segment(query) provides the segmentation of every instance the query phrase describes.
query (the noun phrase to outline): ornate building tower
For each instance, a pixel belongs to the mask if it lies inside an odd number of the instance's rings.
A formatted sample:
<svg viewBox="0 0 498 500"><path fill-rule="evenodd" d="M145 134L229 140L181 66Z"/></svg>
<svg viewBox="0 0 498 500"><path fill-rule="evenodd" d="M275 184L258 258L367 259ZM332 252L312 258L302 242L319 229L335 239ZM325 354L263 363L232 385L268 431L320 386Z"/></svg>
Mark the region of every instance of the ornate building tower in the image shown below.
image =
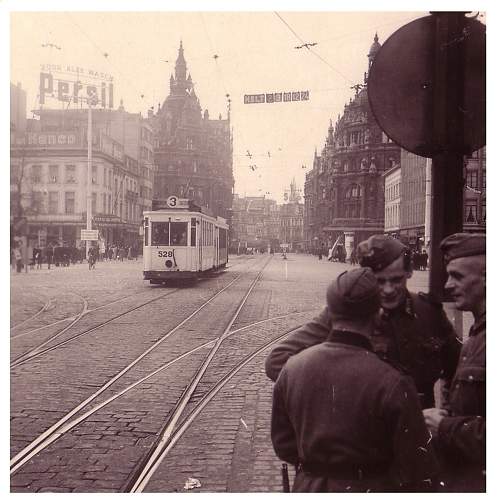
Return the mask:
<svg viewBox="0 0 498 500"><path fill-rule="evenodd" d="M232 170L233 162L229 110L227 119L222 119L221 114L217 120L210 120L208 110L202 112L198 97L196 96L191 76L188 72L181 41L175 66L175 74L170 77L170 91L162 106L158 107L156 114L150 112L149 117L155 130L155 161L157 169L154 185L154 198L166 198L173 194L194 200L196 204L206 207L214 214L229 219L232 203L234 179Z"/></svg>
<svg viewBox="0 0 498 500"><path fill-rule="evenodd" d="M400 162L400 147L393 143L381 130L375 120L368 102L367 91L368 73L365 73L363 85L354 86L356 94L344 108L343 116L339 116L334 127L331 121L324 147L320 156L315 153L313 170L317 172L308 178L316 177L317 193L305 193L308 204L314 206L314 220L307 216L305 221L312 226L306 229L309 244L311 240L322 243L326 246L332 245L340 237L345 245L348 256L353 248L361 241L376 233L382 233L384 229L384 196L383 173ZM376 33L368 55L368 66L369 70L380 47Z"/></svg>

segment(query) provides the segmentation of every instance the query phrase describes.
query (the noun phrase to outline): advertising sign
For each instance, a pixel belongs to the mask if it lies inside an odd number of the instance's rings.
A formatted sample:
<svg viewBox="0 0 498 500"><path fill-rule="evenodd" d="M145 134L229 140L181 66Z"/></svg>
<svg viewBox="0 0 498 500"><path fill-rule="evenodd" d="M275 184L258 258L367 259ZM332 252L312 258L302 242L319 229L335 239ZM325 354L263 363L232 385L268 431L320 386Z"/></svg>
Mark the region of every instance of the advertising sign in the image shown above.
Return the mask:
<svg viewBox="0 0 498 500"><path fill-rule="evenodd" d="M81 232L81 238L79 238L83 241L98 241L98 230L90 230L82 229Z"/></svg>
<svg viewBox="0 0 498 500"><path fill-rule="evenodd" d="M64 102L72 102L77 103L82 100L85 102L93 98L94 102L91 105L98 105L103 108L113 108L114 104L113 97L113 78L108 74L79 67L70 65L58 65L42 64L41 69L39 83L39 93L40 105L45 104L47 97L55 98L59 101Z"/></svg>
<svg viewBox="0 0 498 500"><path fill-rule="evenodd" d="M244 95L244 104L263 103L269 103L301 101L309 101L309 91L296 91L294 92L280 92L266 93L250 95Z"/></svg>

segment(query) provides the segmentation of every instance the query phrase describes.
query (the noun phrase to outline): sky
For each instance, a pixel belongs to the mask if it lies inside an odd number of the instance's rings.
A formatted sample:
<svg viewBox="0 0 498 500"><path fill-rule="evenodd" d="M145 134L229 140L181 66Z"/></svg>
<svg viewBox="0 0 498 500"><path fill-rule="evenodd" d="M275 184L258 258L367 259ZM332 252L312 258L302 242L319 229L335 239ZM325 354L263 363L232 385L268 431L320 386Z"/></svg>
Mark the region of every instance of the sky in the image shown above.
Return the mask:
<svg viewBox="0 0 498 500"><path fill-rule="evenodd" d="M173 72L181 39L185 57L202 110L208 109L211 118L226 117L229 94L234 142L233 161L235 192L242 196L266 196L282 202L284 193L294 177L299 188L304 186L305 173L312 167L315 148L320 152L324 145L330 119L334 124L355 92L351 87L362 82L368 66L367 55L376 32L381 43L401 26L423 15L428 11L340 12L336 11L292 12L284 9L262 11L214 11L192 10L187 12L137 11L116 12L80 11L10 12L10 81L19 82L28 94L28 111L38 108L38 84L41 64L68 64L109 74L113 76L115 109L122 98L126 111L146 113L149 108L163 103L169 92L169 77ZM254 104L244 104L244 94L309 91L309 101ZM54 99L45 106L59 108L62 104ZM296 47L306 43L317 43L310 49Z"/></svg>

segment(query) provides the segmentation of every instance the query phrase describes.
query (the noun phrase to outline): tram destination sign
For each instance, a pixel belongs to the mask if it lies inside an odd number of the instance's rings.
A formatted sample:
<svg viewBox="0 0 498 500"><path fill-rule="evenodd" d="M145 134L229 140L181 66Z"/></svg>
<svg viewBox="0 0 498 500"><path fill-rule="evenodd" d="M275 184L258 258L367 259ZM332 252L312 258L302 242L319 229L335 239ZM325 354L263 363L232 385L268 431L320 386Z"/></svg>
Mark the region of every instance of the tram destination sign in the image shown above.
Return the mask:
<svg viewBox="0 0 498 500"><path fill-rule="evenodd" d="M251 104L272 103L285 102L308 101L309 99L310 93L308 90L305 91L278 92L244 95L244 104Z"/></svg>

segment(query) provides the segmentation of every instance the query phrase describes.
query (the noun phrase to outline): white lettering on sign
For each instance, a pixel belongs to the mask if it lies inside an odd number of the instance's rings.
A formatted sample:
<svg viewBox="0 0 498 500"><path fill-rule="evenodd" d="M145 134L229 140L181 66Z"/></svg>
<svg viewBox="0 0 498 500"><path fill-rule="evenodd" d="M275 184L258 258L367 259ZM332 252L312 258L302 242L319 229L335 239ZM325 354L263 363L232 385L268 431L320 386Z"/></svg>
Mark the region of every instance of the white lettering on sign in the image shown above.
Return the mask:
<svg viewBox="0 0 498 500"><path fill-rule="evenodd" d="M54 97L54 81L57 81L57 86L56 99L63 102L73 101L77 103L81 100L88 101L95 97L95 104L99 103L102 108L113 108L113 83L107 83L102 80L99 93L98 86L93 83L82 84L80 80L70 81L60 78L54 78L53 73L41 72L39 84L40 102L41 105L45 104L46 97ZM80 95L80 91L83 91L83 95Z"/></svg>
<svg viewBox="0 0 498 500"><path fill-rule="evenodd" d="M16 145L23 145L27 144L33 146L40 146L38 145L47 146L60 146L73 145L77 143L76 135L69 133L70 134L64 133L45 134L37 133L29 133L25 135L18 135L15 140Z"/></svg>

